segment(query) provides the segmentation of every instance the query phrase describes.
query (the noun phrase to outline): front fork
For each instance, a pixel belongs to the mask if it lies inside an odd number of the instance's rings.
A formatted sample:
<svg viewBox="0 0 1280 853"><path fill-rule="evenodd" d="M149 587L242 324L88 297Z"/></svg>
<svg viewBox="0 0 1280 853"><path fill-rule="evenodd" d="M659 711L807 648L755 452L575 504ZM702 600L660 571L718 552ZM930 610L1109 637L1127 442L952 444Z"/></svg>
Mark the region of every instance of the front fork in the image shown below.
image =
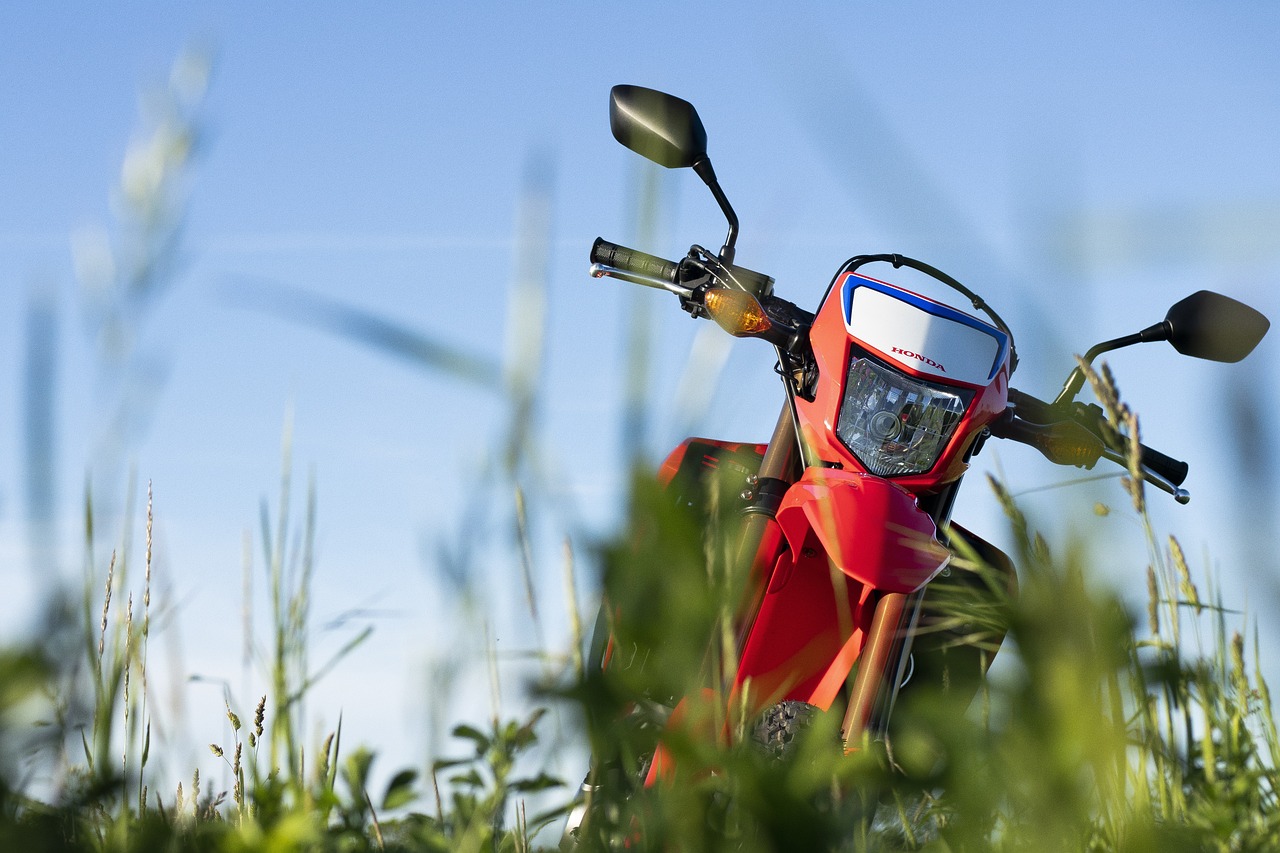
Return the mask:
<svg viewBox="0 0 1280 853"><path fill-rule="evenodd" d="M793 414L788 402L783 407L761 462L758 474L751 484L751 502L744 511L745 516L737 553L738 565L748 565L750 593L741 604L737 614L737 655L741 654L765 595L781 541L781 534L776 521L776 513L787 488L798 479L801 465L797 433Z"/></svg>
<svg viewBox="0 0 1280 853"><path fill-rule="evenodd" d="M846 750L856 748L866 732L879 739L886 733L890 714L898 692L905 680L911 644L924 596L924 588L912 593L886 593L877 601L866 642L859 657L841 730Z"/></svg>

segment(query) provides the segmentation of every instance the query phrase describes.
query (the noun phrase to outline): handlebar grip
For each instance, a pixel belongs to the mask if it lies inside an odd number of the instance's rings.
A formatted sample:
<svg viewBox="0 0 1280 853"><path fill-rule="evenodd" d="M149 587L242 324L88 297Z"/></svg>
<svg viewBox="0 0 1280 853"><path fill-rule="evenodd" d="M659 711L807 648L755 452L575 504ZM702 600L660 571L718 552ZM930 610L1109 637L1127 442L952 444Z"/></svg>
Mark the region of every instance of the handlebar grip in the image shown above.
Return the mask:
<svg viewBox="0 0 1280 853"><path fill-rule="evenodd" d="M1173 458L1140 443L1141 459L1141 464L1145 467L1169 481L1173 486L1180 486L1187 476L1189 471L1188 463Z"/></svg>
<svg viewBox="0 0 1280 853"><path fill-rule="evenodd" d="M598 237L593 244L590 255L591 262L635 274L678 284L679 264L662 258L612 243Z"/></svg>

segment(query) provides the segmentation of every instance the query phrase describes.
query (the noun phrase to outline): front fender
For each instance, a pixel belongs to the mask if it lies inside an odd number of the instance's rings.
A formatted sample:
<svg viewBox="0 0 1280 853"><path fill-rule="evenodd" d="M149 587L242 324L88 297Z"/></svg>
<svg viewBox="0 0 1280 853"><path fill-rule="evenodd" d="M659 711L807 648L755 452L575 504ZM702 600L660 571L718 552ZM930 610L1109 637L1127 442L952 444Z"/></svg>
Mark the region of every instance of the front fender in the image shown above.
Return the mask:
<svg viewBox="0 0 1280 853"><path fill-rule="evenodd" d="M810 468L786 493L775 517L791 550L793 562L798 560L813 537L835 566L850 577L873 588L889 592L913 592L926 584L948 564L952 554L936 538L937 529L932 519L918 507L914 495L885 479L867 474L832 469Z"/></svg>

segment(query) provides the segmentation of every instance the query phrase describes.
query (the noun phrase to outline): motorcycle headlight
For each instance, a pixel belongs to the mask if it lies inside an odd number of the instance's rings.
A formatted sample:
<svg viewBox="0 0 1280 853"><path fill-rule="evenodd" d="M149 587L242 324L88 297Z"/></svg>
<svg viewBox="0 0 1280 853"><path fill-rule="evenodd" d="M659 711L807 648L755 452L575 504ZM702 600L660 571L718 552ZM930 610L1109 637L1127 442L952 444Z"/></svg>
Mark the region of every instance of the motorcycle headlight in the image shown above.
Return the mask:
<svg viewBox="0 0 1280 853"><path fill-rule="evenodd" d="M837 435L871 473L880 476L920 474L932 468L947 445L966 409L973 393L921 382L863 357L856 357L851 362L836 426Z"/></svg>

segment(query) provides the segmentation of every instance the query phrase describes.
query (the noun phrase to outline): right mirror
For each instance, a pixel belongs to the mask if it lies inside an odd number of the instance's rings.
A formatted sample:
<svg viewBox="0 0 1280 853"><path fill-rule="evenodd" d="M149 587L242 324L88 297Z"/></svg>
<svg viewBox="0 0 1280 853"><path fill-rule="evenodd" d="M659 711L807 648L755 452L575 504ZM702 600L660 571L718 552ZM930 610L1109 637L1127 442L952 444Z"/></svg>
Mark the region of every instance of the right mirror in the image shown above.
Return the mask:
<svg viewBox="0 0 1280 853"><path fill-rule="evenodd" d="M690 167L706 157L707 137L705 129L694 107L687 101L659 91L632 85L618 85L611 88L610 109L611 130L617 141L648 159L668 168Z"/></svg>
<svg viewBox="0 0 1280 853"><path fill-rule="evenodd" d="M1183 299L1170 308L1165 318L1169 326L1169 341L1179 353L1198 358L1222 362L1238 362L1253 350L1269 329L1269 321L1260 312L1232 298L1203 289Z"/></svg>

